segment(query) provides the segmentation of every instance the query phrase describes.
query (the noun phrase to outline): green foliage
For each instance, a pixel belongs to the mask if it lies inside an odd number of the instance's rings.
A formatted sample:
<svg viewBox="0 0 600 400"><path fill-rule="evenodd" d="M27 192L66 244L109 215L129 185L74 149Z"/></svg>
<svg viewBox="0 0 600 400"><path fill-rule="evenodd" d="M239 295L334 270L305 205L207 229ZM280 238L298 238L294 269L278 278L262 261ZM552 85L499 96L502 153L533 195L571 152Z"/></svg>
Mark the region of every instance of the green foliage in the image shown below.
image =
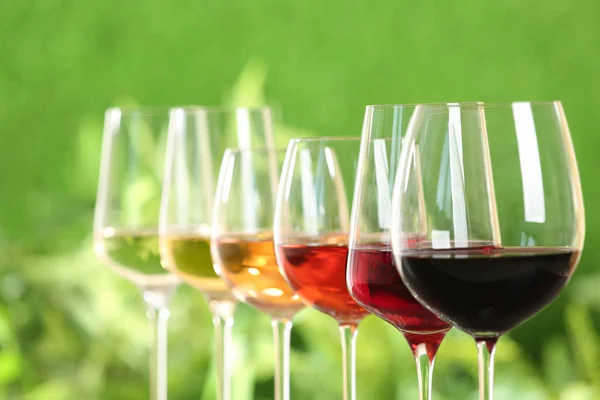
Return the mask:
<svg viewBox="0 0 600 400"><path fill-rule="evenodd" d="M593 0L419 2L362 1L352 2L275 2L267 0L233 0L226 3L194 0L132 2L79 0L75 2L0 1L0 134L0 171L0 399L147 399L147 325L139 291L103 266L93 255L90 230L96 190L103 109L115 104L273 104L277 115L277 146L284 146L290 137L359 133L365 104L449 100L563 99L573 134L588 208L587 249L571 285L553 306L500 341L497 356L497 399L587 400L600 398L599 352L600 298L598 210L592 207L600 197L596 176L600 136L593 130L600 122L594 95L600 90L598 52L600 3ZM173 296L169 347L169 391L172 399L215 399L211 318L202 295L184 286ZM341 351L336 323L311 309L297 316L292 337L292 392L294 399L327 400L341 397ZM361 324L358 342L358 390L360 399L416 399L416 370L408 347L397 331L371 316ZM234 332L237 358L234 375L236 400L272 399L273 375L271 330L267 318L244 306L238 307ZM434 383L436 400L477 398L476 351L471 338L453 330L439 350ZM130 194L132 204L141 199L138 192Z"/></svg>

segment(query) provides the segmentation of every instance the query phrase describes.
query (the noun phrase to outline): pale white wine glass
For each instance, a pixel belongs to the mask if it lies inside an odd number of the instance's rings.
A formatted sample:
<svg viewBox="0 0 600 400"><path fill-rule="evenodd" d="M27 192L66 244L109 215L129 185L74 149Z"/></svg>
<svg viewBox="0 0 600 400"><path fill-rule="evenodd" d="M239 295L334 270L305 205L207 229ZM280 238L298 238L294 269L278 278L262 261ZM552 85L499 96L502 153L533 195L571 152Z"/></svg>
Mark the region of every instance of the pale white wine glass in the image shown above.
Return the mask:
<svg viewBox="0 0 600 400"><path fill-rule="evenodd" d="M158 224L165 149L168 126L168 108L138 109L109 108L105 115L100 173L94 221L94 249L98 257L116 272L140 287L147 306L147 315L150 321L153 336L150 358L150 400L167 400L167 322L169 317L168 300L179 282L178 278L163 269L160 262L158 238Z"/></svg>

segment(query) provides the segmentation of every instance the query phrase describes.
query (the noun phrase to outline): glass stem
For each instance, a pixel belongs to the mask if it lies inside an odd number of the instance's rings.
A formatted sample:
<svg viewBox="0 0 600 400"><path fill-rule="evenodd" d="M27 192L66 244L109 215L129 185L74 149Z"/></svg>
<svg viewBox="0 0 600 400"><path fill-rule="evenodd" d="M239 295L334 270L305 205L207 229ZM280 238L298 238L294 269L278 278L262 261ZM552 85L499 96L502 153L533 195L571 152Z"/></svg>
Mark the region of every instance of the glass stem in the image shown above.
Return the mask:
<svg viewBox="0 0 600 400"><path fill-rule="evenodd" d="M416 362L419 393L419 400L432 400L432 383L435 355L430 358L430 357L427 351L427 347L423 342L414 348L414 354Z"/></svg>
<svg viewBox="0 0 600 400"><path fill-rule="evenodd" d="M167 304L173 289L165 290L155 290L143 290L143 296L147 306L147 315L150 325L151 332L150 363L150 400L167 400L167 325L170 314Z"/></svg>
<svg viewBox="0 0 600 400"><path fill-rule="evenodd" d="M357 326L353 324L344 324L340 326L340 331L342 344L343 360L343 381L344 385L343 398L345 400L356 400L356 339L358 332Z"/></svg>
<svg viewBox="0 0 600 400"><path fill-rule="evenodd" d="M494 358L497 339L493 338L494 339L488 339L482 340L476 339L478 348L479 366L479 400L493 400L493 390L494 368Z"/></svg>
<svg viewBox="0 0 600 400"><path fill-rule="evenodd" d="M234 323L234 313L236 303L230 300L222 301L208 301L213 315L215 350L215 354L217 386L217 400L231 400L231 358L232 342L231 337L232 327Z"/></svg>
<svg viewBox="0 0 600 400"><path fill-rule="evenodd" d="M290 387L289 383L290 369L290 336L292 325L291 319L273 319L271 322L273 330L274 345L275 351L275 400L289 400L290 396Z"/></svg>

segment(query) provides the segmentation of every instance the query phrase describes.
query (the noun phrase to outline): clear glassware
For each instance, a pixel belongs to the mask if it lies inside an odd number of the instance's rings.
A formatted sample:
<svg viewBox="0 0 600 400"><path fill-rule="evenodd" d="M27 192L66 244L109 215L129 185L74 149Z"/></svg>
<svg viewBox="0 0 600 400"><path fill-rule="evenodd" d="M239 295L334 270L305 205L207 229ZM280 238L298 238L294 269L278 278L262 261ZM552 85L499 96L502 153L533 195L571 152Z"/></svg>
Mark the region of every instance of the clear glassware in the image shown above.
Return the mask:
<svg viewBox="0 0 600 400"><path fill-rule="evenodd" d="M271 316L275 346L275 400L289 400L289 364L290 336L293 316L305 306L287 283L278 268L275 258L273 243L273 212L280 168L286 151L267 149L253 149L247 150L231 149L226 151L221 168L214 202L211 247L216 270L221 278L226 282L237 299Z"/></svg>
<svg viewBox="0 0 600 400"><path fill-rule="evenodd" d="M346 281L346 267L348 252L349 216L359 151L360 137L339 137L335 138L319 138L293 139L289 143L283 168L275 208L274 235L277 264L288 282L304 303L334 318L340 327L343 352L344 399L351 400L356 398L355 371L355 347L358 323L369 313L356 303L348 292Z"/></svg>
<svg viewBox="0 0 600 400"><path fill-rule="evenodd" d="M169 119L169 131L165 164L165 173L160 212L159 235L160 254L164 268L183 281L201 292L207 300L212 313L215 332L215 355L217 374L217 395L220 400L231 400L231 330L233 325L236 301L227 285L215 272L210 250L210 232L212 221L214 197L221 160L226 149L232 145L243 148L259 147L264 148L274 148L271 113L267 107L253 109L247 108L191 107L171 109Z"/></svg>
<svg viewBox="0 0 600 400"><path fill-rule="evenodd" d="M417 106L411 118L401 153L392 200L392 247L398 269L405 284L418 300L440 318L474 337L479 351L480 399L493 399L493 360L498 339L548 306L565 287L577 265L584 242L584 210L578 170L566 118L560 102L516 102L503 104L473 103L453 103Z"/></svg>
<svg viewBox="0 0 600 400"><path fill-rule="evenodd" d="M403 139L416 106L408 105L400 105L392 107L368 107L365 115L355 187L349 242L349 257L347 271L347 284L351 295L362 307L389 323L401 332L412 349L417 365L417 374L420 399L431 399L432 375L436 353L450 326L421 305L408 290L399 276L392 253L390 237L392 191Z"/></svg>
<svg viewBox="0 0 600 400"><path fill-rule="evenodd" d="M159 108L151 109L131 109L109 108L105 115L100 174L94 221L94 249L98 257L116 272L140 287L147 306L147 315L150 321L153 338L150 357L150 400L167 400L167 322L169 317L168 300L179 283L179 279L161 268L158 239L158 223L160 199L168 121L168 110Z"/></svg>

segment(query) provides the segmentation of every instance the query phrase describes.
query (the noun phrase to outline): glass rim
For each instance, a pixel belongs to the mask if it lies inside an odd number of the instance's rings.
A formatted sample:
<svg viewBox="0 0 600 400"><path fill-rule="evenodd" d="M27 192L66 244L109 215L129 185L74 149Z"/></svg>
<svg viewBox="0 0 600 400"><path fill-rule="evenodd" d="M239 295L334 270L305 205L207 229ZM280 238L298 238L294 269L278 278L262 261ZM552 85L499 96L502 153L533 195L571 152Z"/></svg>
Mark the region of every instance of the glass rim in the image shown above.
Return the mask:
<svg viewBox="0 0 600 400"><path fill-rule="evenodd" d="M122 106L124 107L115 106L107 108L105 112L106 114L111 113L116 111L120 111L122 115L169 115L169 113L175 110L182 110L186 113L200 110L211 113L230 113L242 110L246 110L250 112L267 112L271 111L271 107L267 105L259 106L211 106L191 105L159 106Z"/></svg>
<svg viewBox="0 0 600 400"><path fill-rule="evenodd" d="M562 104L561 100L535 101L528 101L525 100L521 101L492 102L476 101L441 102L440 102L395 104L392 103L388 104L374 104L365 106L367 110L382 109L388 109L408 107L416 107L420 106L425 107L458 107L473 108L477 107L488 108L506 108L510 107L514 104L528 104L536 106L554 106Z"/></svg>

